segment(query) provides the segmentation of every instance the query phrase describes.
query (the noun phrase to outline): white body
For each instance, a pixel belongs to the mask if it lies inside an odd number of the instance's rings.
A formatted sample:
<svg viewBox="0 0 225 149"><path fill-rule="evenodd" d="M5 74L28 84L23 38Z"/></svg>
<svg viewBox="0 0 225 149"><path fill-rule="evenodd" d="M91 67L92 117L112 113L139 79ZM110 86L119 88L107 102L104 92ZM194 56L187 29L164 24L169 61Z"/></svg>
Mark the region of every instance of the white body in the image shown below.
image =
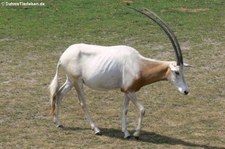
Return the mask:
<svg viewBox="0 0 225 149"><path fill-rule="evenodd" d="M133 48L126 46L102 46L82 44L76 44L69 47L61 56L58 64L56 74L50 85L50 90L52 106L52 111L54 115L54 120L60 127L61 125L58 116L61 99L74 86L78 94L78 97L86 117L97 135L100 131L95 124L89 114L85 103L83 91L83 84L84 84L95 90L105 90L120 89L125 94L123 112L122 125L122 129L125 138L130 136L126 126L126 117L129 101L132 101L140 111L140 115L138 120L138 124L134 136L138 137L140 132L142 119L144 114L144 108L137 99L135 92L144 86L162 80L169 80L177 87L180 92L187 94L188 90L183 74L183 69L176 65L176 62L160 61L149 59L142 56ZM67 80L61 88L58 88L58 71L60 65L63 68L67 76ZM56 112L54 111L56 105Z"/></svg>
<svg viewBox="0 0 225 149"><path fill-rule="evenodd" d="M135 77L140 71L140 60L142 56L134 49L130 47L124 46L113 46L109 47L93 45L80 44L76 44L69 47L62 55L60 59L61 65L70 77L70 79L80 79L88 86L93 89L102 90L109 90L113 89L122 88L130 85Z"/></svg>

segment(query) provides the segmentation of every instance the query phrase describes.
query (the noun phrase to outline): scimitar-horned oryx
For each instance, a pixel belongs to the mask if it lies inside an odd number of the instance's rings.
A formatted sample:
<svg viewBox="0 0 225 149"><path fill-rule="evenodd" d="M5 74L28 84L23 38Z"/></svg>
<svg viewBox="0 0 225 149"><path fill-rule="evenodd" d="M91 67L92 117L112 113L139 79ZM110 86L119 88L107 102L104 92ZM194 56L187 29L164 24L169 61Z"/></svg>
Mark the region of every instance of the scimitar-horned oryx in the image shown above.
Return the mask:
<svg viewBox="0 0 225 149"><path fill-rule="evenodd" d="M87 109L84 97L83 84L95 90L105 90L120 89L124 94L124 103L122 113L122 131L124 134L124 138L129 138L130 134L127 129L126 121L126 117L128 109L128 105L130 101L139 109L140 113L136 130L133 135L137 139L140 134L142 120L145 112L144 108L138 100L135 93L138 91L144 86L158 81L165 80L172 82L182 94L187 95L189 92L187 84L186 84L183 71L186 64L183 63L182 53L177 39L172 31L161 18L149 10L142 11L132 8L138 12L148 17L161 27L169 38L176 54L176 61L161 61L147 58L143 56L136 50L134 48L122 45L116 46L103 46L83 44L75 44L70 46L61 56L58 62L56 73L50 85L51 107L54 120L58 127L62 127L59 117L60 104L63 97L74 87L77 93L80 104L89 123L96 134L100 134L100 131L92 119ZM67 78L64 84L59 89L58 79L59 75L58 74L59 67L62 67L65 73Z"/></svg>

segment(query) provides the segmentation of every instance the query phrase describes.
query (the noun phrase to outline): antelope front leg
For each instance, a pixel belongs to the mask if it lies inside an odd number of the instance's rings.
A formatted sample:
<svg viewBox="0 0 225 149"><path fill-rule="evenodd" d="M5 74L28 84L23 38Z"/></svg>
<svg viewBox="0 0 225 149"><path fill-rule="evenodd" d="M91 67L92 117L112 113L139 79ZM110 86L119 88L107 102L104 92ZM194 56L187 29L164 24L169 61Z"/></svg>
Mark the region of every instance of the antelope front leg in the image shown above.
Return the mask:
<svg viewBox="0 0 225 149"><path fill-rule="evenodd" d="M130 138L130 133L128 132L126 123L128 108L129 102L129 98L128 97L125 93L124 102L122 114L122 131L124 134L124 138Z"/></svg>
<svg viewBox="0 0 225 149"><path fill-rule="evenodd" d="M140 134L141 126L143 117L145 113L145 109L144 108L137 99L136 94L134 93L129 93L127 94L129 98L139 110L140 111L140 115L138 119L138 122L135 133L132 135L137 139L138 139Z"/></svg>

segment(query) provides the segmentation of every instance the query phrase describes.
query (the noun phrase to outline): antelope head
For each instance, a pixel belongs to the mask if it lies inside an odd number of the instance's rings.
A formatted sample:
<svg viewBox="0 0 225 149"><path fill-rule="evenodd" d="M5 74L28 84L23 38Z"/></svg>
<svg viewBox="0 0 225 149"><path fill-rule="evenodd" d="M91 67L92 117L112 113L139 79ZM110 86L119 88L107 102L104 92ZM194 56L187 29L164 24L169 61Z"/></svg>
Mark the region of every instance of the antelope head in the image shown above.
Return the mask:
<svg viewBox="0 0 225 149"><path fill-rule="evenodd" d="M128 7L146 16L160 26L169 38L172 44L173 48L175 52L176 58L176 62L170 62L169 64L169 68L167 74L167 80L169 81L177 87L178 91L185 95L189 94L189 90L186 82L184 76L184 67L189 66L191 66L190 65L183 63L183 59L182 54L179 43L174 33L173 32L163 20L153 12L147 9L144 10L146 11L141 11L137 9L130 7Z"/></svg>

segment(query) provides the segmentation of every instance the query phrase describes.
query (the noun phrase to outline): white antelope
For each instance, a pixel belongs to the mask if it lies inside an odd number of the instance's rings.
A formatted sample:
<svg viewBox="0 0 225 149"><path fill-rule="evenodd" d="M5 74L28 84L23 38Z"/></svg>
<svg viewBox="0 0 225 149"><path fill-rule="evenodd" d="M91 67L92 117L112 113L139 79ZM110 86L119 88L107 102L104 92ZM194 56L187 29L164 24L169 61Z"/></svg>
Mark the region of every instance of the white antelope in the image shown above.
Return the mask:
<svg viewBox="0 0 225 149"><path fill-rule="evenodd" d="M176 54L176 61L160 61L147 58L141 55L134 48L122 45L118 46L102 46L82 44L75 44L70 46L61 56L58 63L56 73L50 85L51 107L54 120L58 127L62 127L59 117L60 104L63 97L74 87L78 95L79 101L87 119L95 133L96 134L101 134L100 131L89 114L84 97L83 84L95 90L105 90L120 89L125 95L122 113L122 131L124 134L124 138L129 138L130 134L127 129L126 122L126 117L128 109L129 100L139 109L140 113L135 133L132 135L136 138L138 138L140 134L142 120L145 112L144 107L141 105L136 96L136 92L143 86L162 80L167 80L173 83L178 89L182 93L186 95L189 93L188 88L184 78L183 70L185 65L183 61L182 55L179 44L174 34L169 28L157 15L150 11L143 12L133 8L131 8L145 15L159 25L166 33L171 41ZM66 75L67 79L63 85L59 88L58 79L58 73L59 67L62 67Z"/></svg>

